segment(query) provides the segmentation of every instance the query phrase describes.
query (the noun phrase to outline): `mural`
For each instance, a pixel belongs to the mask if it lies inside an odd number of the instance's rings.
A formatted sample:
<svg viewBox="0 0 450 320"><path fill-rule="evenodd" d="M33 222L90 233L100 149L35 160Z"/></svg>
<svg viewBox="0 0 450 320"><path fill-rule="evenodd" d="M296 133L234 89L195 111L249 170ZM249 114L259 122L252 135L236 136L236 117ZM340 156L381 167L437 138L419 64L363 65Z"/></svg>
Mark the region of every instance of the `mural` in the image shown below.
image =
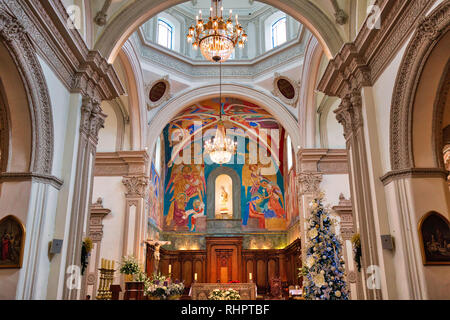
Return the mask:
<svg viewBox="0 0 450 320"><path fill-rule="evenodd" d="M281 168L283 150L279 143L284 140L284 130L276 120L262 108L249 102L228 98L222 105L223 118L228 136L238 141L237 155L227 164L223 165L236 171L240 178L242 185L241 190L220 189L216 191L216 199L223 202L221 216L232 217L230 202L232 196L231 192L241 192L241 201L243 230L286 230L287 225L286 206L284 196L284 180ZM215 186L205 186L210 173L219 166L203 155L203 141L214 135L219 117L219 104L216 98L193 105L186 109L171 121L164 130L166 176L164 210L164 230L183 230L193 232L205 232L207 203L206 190Z"/></svg>
<svg viewBox="0 0 450 320"><path fill-rule="evenodd" d="M295 170L291 170L289 173L287 186L286 187L286 205L287 217L288 223L295 221L299 214L299 209L298 196L296 188L296 177Z"/></svg>
<svg viewBox="0 0 450 320"><path fill-rule="evenodd" d="M154 163L152 161L151 166L151 171L149 188L148 193L148 207L149 213L148 215L149 219L149 223L155 227L161 229L161 219L163 208L163 199L161 191L162 189L162 185L161 180L156 170Z"/></svg>

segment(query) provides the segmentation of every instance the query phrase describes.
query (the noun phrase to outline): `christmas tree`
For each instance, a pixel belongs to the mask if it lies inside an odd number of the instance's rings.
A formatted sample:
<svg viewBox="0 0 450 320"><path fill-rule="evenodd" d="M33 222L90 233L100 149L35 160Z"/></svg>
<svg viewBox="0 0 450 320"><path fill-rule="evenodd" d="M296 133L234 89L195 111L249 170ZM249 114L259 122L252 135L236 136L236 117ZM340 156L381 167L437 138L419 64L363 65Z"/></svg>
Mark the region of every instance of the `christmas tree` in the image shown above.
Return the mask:
<svg viewBox="0 0 450 320"><path fill-rule="evenodd" d="M344 279L344 261L341 255L342 248L340 240L336 235L334 226L335 222L330 215L330 209L323 206L323 193L320 193L310 204L310 217L308 221L307 239L306 248L306 260L301 272L304 280L304 284L303 289L305 298L309 300L348 300L348 292L347 285Z"/></svg>

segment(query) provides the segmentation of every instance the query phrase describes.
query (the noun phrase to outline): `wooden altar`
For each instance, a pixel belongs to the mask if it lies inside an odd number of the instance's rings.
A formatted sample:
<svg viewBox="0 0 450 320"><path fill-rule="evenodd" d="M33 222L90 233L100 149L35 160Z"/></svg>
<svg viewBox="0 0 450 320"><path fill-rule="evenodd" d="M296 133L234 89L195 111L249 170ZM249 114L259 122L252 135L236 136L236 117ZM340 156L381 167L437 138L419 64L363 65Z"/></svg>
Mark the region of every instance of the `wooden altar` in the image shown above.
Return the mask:
<svg viewBox="0 0 450 320"><path fill-rule="evenodd" d="M256 300L256 296L257 288L255 283L228 283L230 284L224 283L194 283L191 287L190 297L194 300L208 300L209 295L213 290L218 289L224 290L231 289L238 291L241 297L241 300Z"/></svg>

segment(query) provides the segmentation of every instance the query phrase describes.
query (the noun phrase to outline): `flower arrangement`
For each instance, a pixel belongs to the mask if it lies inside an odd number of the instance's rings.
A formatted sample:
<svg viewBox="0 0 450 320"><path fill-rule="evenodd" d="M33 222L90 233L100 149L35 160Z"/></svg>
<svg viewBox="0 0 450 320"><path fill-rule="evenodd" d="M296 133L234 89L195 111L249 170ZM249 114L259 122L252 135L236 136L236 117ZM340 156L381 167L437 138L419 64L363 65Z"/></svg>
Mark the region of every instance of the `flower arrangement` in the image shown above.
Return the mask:
<svg viewBox="0 0 450 320"><path fill-rule="evenodd" d="M360 234L358 233L353 236L351 240L353 248L354 258L356 264L359 272L361 271L361 260L362 252L361 247Z"/></svg>
<svg viewBox="0 0 450 320"><path fill-rule="evenodd" d="M142 275L141 269L136 259L132 256L126 256L128 257L123 257L120 270L118 271L122 274L126 274L125 275L131 276L132 280L135 280L135 275Z"/></svg>
<svg viewBox="0 0 450 320"><path fill-rule="evenodd" d="M183 283L177 281L173 283L171 279L164 276L160 274L154 274L152 278L147 278L144 283L144 295L150 298L163 300L170 299L175 299L181 296L184 292L185 287Z"/></svg>
<svg viewBox="0 0 450 320"><path fill-rule="evenodd" d="M216 289L211 292L208 297L209 300L240 300L241 298L239 292L231 288L226 290Z"/></svg>
<svg viewBox="0 0 450 320"><path fill-rule="evenodd" d="M324 194L320 193L310 204L311 213L308 222L308 226L306 246L306 258L300 271L299 276L303 276L303 293L306 299L313 300L348 300L348 288L344 277L345 273L344 266L344 261L342 255L342 247L340 239L336 235L334 225L335 223L330 216L330 209L323 206L323 200Z"/></svg>
<svg viewBox="0 0 450 320"><path fill-rule="evenodd" d="M81 275L83 275L86 268L88 264L88 259L89 255L92 250L93 246L92 240L89 238L85 238L83 242L82 241L81 260L81 267L82 265Z"/></svg>

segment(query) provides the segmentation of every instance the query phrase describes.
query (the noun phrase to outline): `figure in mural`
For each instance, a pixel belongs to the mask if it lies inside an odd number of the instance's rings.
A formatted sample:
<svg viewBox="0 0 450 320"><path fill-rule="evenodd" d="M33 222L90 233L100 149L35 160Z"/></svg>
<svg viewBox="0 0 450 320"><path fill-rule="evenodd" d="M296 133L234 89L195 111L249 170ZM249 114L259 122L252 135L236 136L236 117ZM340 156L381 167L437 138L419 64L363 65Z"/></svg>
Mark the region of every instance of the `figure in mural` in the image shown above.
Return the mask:
<svg viewBox="0 0 450 320"><path fill-rule="evenodd" d="M258 220L258 227L262 229L265 229L265 216L263 212L261 212L260 206L259 206L262 200L262 196L260 195L256 195L250 199L250 201L248 205L248 210L249 210L248 214L249 218L254 218Z"/></svg>
<svg viewBox="0 0 450 320"><path fill-rule="evenodd" d="M173 166L171 177L167 185L166 192L173 195L170 199L170 206L166 218L166 224L168 227L172 226L176 229L180 229L187 228L192 231L196 229L196 219L202 215L205 215L203 198L206 189L206 185L203 173L202 166L190 165L183 166Z"/></svg>
<svg viewBox="0 0 450 320"><path fill-rule="evenodd" d="M268 199L268 210L274 213L276 217L281 218L285 218L286 216L284 206L283 196L279 187L270 183L266 178L261 181L261 186L265 194L264 199ZM267 218L267 213L266 216Z"/></svg>
<svg viewBox="0 0 450 320"><path fill-rule="evenodd" d="M188 221L189 230L193 232L197 231L196 228L196 220L201 217L206 215L205 214L205 206L203 202L202 202L198 199L196 199L193 203L193 209L186 211L186 218Z"/></svg>

